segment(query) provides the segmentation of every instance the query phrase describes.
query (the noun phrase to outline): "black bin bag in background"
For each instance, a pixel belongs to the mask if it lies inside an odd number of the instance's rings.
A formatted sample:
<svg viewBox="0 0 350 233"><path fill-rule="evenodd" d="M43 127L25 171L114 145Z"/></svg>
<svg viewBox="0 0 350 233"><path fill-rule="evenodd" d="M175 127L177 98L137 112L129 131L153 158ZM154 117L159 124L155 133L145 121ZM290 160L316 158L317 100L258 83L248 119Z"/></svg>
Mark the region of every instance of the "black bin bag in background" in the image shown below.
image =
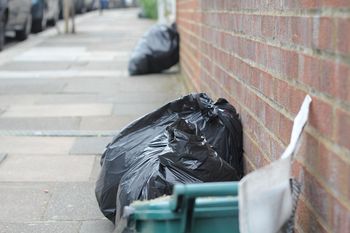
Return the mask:
<svg viewBox="0 0 350 233"><path fill-rule="evenodd" d="M179 35L176 29L176 25L169 26L161 24L156 24L147 32L143 36L138 42L135 48L132 53L128 66L128 70L130 75L139 75L153 73L159 73L171 67L179 62Z"/></svg>
<svg viewBox="0 0 350 233"><path fill-rule="evenodd" d="M239 180L243 175L242 157L243 153L242 126L236 110L225 99L220 99L215 103L205 94L192 94L169 103L132 123L121 131L108 146L101 159L102 168L96 184L96 197L102 213L109 219L117 224L123 212L123 208L135 200L152 199L164 195L171 195L174 183L194 183Z"/></svg>

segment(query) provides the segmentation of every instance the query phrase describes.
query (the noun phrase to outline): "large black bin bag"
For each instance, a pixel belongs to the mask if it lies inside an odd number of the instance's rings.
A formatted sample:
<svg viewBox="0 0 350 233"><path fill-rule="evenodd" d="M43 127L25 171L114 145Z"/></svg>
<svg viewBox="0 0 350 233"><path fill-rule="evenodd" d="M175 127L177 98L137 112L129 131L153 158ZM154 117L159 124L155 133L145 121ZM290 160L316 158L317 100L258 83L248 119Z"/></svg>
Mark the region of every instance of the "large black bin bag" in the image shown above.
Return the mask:
<svg viewBox="0 0 350 233"><path fill-rule="evenodd" d="M225 99L220 99L215 103L205 94L192 94L169 103L157 110L132 123L121 131L108 146L101 159L102 168L96 186L96 196L101 210L106 217L117 224L122 215L123 207L135 200L152 199L164 195L171 195L174 183L194 183L239 180L243 175L242 156L243 152L242 133L242 126L236 110Z"/></svg>
<svg viewBox="0 0 350 233"><path fill-rule="evenodd" d="M129 62L128 69L130 75L139 75L153 73L158 73L171 67L179 62L179 35L174 24L170 26L160 24L156 24L141 38L133 51Z"/></svg>

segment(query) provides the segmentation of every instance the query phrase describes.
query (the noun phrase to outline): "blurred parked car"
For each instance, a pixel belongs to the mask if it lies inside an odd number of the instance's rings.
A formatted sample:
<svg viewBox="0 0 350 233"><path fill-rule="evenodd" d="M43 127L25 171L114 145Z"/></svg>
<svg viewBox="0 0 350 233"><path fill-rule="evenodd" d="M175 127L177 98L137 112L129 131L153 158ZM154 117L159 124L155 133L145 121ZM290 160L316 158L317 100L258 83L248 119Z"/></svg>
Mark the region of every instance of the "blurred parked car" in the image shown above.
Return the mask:
<svg viewBox="0 0 350 233"><path fill-rule="evenodd" d="M0 51L3 48L5 40L5 35L6 31L14 31L17 39L21 40L25 40L28 36L30 34L32 21L31 12L31 0L0 0Z"/></svg>
<svg viewBox="0 0 350 233"><path fill-rule="evenodd" d="M94 0L84 0L84 4L86 11L90 11L96 9L96 4L97 6L96 2L98 1Z"/></svg>
<svg viewBox="0 0 350 233"><path fill-rule="evenodd" d="M100 10L107 9L109 8L109 0L99 0L99 6Z"/></svg>
<svg viewBox="0 0 350 233"><path fill-rule="evenodd" d="M109 7L112 8L118 8L125 7L125 1L123 0L110 0L109 3Z"/></svg>
<svg viewBox="0 0 350 233"><path fill-rule="evenodd" d="M110 8L118 8L129 7L133 7L137 6L137 2L139 1L136 0L109 0L110 4L109 3Z"/></svg>
<svg viewBox="0 0 350 233"><path fill-rule="evenodd" d="M74 0L75 4L75 12L78 13L84 13L86 11L85 4L85 0Z"/></svg>
<svg viewBox="0 0 350 233"><path fill-rule="evenodd" d="M55 25L59 18L59 12L60 10L59 5L59 1L57 0L32 0L32 19L33 17L32 30L34 32L40 32L44 30L47 26L49 24Z"/></svg>
<svg viewBox="0 0 350 233"><path fill-rule="evenodd" d="M59 4L59 19L63 19L63 1L65 0L58 0Z"/></svg>
<svg viewBox="0 0 350 233"><path fill-rule="evenodd" d="M95 8L95 0L74 0L75 13L83 13L87 11L92 10ZM64 15L63 14L63 6L64 0L58 0L59 6L59 18L62 19L63 19Z"/></svg>

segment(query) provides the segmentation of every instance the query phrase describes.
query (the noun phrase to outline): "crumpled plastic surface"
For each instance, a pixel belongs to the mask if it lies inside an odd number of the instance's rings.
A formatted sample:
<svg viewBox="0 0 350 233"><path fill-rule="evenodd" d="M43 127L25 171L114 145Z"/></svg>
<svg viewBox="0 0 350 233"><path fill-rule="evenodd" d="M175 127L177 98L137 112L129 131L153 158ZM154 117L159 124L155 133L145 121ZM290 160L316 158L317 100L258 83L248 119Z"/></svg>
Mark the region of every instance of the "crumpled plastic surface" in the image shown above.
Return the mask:
<svg viewBox="0 0 350 233"><path fill-rule="evenodd" d="M179 35L174 24L171 26L160 24L156 24L147 31L139 41L132 53L131 57L129 62L128 69L130 75L139 75L153 73L159 73L171 67L179 62Z"/></svg>
<svg viewBox="0 0 350 233"><path fill-rule="evenodd" d="M164 195L172 194L172 188L175 183L192 183L239 180L243 175L242 154L243 156L242 126L236 110L225 99L220 99L215 103L205 94L192 94L172 102L130 124L119 133L108 146L101 159L102 169L96 185L96 196L101 210L106 217L117 224L123 213L123 208L135 200L152 199Z"/></svg>

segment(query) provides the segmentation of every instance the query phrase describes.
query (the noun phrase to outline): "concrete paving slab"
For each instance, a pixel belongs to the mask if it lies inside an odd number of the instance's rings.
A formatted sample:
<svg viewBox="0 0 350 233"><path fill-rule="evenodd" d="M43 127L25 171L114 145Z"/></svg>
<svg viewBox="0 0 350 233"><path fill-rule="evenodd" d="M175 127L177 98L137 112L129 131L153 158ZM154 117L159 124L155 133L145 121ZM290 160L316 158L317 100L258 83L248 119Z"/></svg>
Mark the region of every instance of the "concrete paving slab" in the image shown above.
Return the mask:
<svg viewBox="0 0 350 233"><path fill-rule="evenodd" d="M0 154L0 164L7 158L7 154L1 153Z"/></svg>
<svg viewBox="0 0 350 233"><path fill-rule="evenodd" d="M45 105L50 104L62 104L99 103L122 103L126 104L141 103L155 103L161 105L165 104L171 101L181 97L182 92L175 92L171 93L163 92L138 92L124 91L120 91L116 93L73 93L51 94L39 96L35 104L41 104Z"/></svg>
<svg viewBox="0 0 350 233"><path fill-rule="evenodd" d="M115 104L114 107L113 111L113 115L120 116L132 116L139 117L149 113L163 106L156 103L144 103L138 104L140 103L136 103L132 104Z"/></svg>
<svg viewBox="0 0 350 233"><path fill-rule="evenodd" d="M41 48L44 47L57 47L55 46L64 47L75 47L82 46L86 47L86 45L92 44L96 44L101 42L101 38L95 37L84 37L75 35L72 37L68 35L61 37L60 36L54 37L49 40L44 41L37 46L37 47ZM113 42L111 38L109 42ZM106 38L104 38L104 41L106 41Z"/></svg>
<svg viewBox="0 0 350 233"><path fill-rule="evenodd" d="M91 44L86 46L88 51L103 51L122 50L133 51L133 50L135 47L135 43L131 42L127 42L120 40L116 40L113 44L107 43ZM125 61L129 61L130 56L123 57L119 56L118 57L114 57L114 61L121 61L121 60Z"/></svg>
<svg viewBox="0 0 350 233"><path fill-rule="evenodd" d="M113 130L117 131L123 128L130 123L135 119L135 116L108 116L106 117L83 117L81 121L80 128L82 130Z"/></svg>
<svg viewBox="0 0 350 233"><path fill-rule="evenodd" d="M28 61L43 62L48 61L52 62L56 61L61 62L66 61L64 62L71 61L71 62L78 61L110 61L114 59L114 57L123 56L129 56L130 51L94 51L96 52L87 51L85 47L81 46L73 47L72 46L66 47L62 47L57 46L53 47L39 47L33 48L17 56L12 60L17 61Z"/></svg>
<svg viewBox="0 0 350 233"><path fill-rule="evenodd" d="M32 61L30 62L37 61L73 61L81 54L85 53L86 48L81 46L73 47L62 47L56 46L54 47L36 47L32 48L29 50L18 55L14 58L14 61Z"/></svg>
<svg viewBox="0 0 350 233"><path fill-rule="evenodd" d="M161 92L119 92L118 94L118 98L116 98L115 103L126 103L131 104L135 103L158 104L161 106L181 97L183 93L179 92L173 92L169 93Z"/></svg>
<svg viewBox="0 0 350 233"><path fill-rule="evenodd" d="M1 166L0 173L0 181L7 182L78 182L89 181L90 176L95 159L94 156L42 156L28 156L10 155Z"/></svg>
<svg viewBox="0 0 350 233"><path fill-rule="evenodd" d="M79 233L112 233L114 229L114 224L108 220L106 218L105 220L89 221L84 221L81 226Z"/></svg>
<svg viewBox="0 0 350 233"><path fill-rule="evenodd" d="M71 62L48 62L44 61L39 63L39 62L28 61L20 62L22 61L13 62L13 61L0 66L0 70L3 71L29 71L48 70L58 70L56 69L64 70L69 68L71 64L69 63Z"/></svg>
<svg viewBox="0 0 350 233"><path fill-rule="evenodd" d="M51 40L40 44L40 46L47 47L63 46L68 47L84 46L87 51L99 50L102 51L132 51L136 44L133 40L139 39L139 37L129 38L131 37L125 38L125 36L122 38L111 37L109 36L102 39L97 36L93 35L90 37L75 37L65 40L54 38Z"/></svg>
<svg viewBox="0 0 350 233"><path fill-rule="evenodd" d="M140 79L141 78L130 77L129 79L119 80L118 90L124 91L129 90L135 92L164 92L169 93L174 92L178 92L179 90L180 81L176 78L164 78L160 79L156 78Z"/></svg>
<svg viewBox="0 0 350 233"><path fill-rule="evenodd" d="M101 156L97 156L96 155L95 160L92 171L90 175L90 182L96 182L99 176L99 175L101 168L100 162L101 158Z"/></svg>
<svg viewBox="0 0 350 233"><path fill-rule="evenodd" d="M106 103L113 103L110 101L108 101L103 98L97 94L82 93L70 94L63 93L59 94L53 94L43 95L39 97L35 103L39 105L64 104L84 104L99 103L103 102ZM108 97L109 99L113 99L114 98Z"/></svg>
<svg viewBox="0 0 350 233"><path fill-rule="evenodd" d="M0 183L0 204L1 208L0 215L0 223L9 222L22 222L37 221L41 220L45 212L48 202L51 197L50 190L53 190L55 184L45 183ZM0 232L4 232L4 226L0 226ZM12 231L6 231L9 232L14 232ZM47 190L50 192L45 192ZM15 171L19 172L20 170Z"/></svg>
<svg viewBox="0 0 350 233"><path fill-rule="evenodd" d="M29 95L23 94L25 95L17 94L8 94L6 95L0 95L0 104L3 105L10 105L14 104L21 105L31 105L35 103L36 102L40 95Z"/></svg>
<svg viewBox="0 0 350 233"><path fill-rule="evenodd" d="M100 79L102 78L91 78L87 79L83 79L85 80L77 79L79 80L73 80L64 88L63 93L93 93L110 94L114 94L118 91L119 87L118 88L118 83L114 81L105 81ZM84 85L82 85L82 81L84 82Z"/></svg>
<svg viewBox="0 0 350 233"><path fill-rule="evenodd" d="M9 107L6 112L2 114L2 117L59 117L72 116L70 117L79 116L103 116L110 115L112 111L112 104L68 104L64 105L61 105L47 105L27 106L17 105Z"/></svg>
<svg viewBox="0 0 350 233"><path fill-rule="evenodd" d="M77 138L70 151L71 156L72 155L101 155L104 151L108 143L110 143L112 139L112 137L79 137L81 138Z"/></svg>
<svg viewBox="0 0 350 233"><path fill-rule="evenodd" d="M15 154L21 154L44 155L55 155L68 154L76 138L68 137L22 137L4 136L0 136L0 150L2 153Z"/></svg>
<svg viewBox="0 0 350 233"><path fill-rule="evenodd" d="M1 106L0 109L0 116L5 112L8 107L7 105L3 106L0 105Z"/></svg>
<svg viewBox="0 0 350 233"><path fill-rule="evenodd" d="M117 58L123 58L131 56L129 51L127 52L120 51L116 52L106 51L91 51L88 53L83 54L79 56L78 55L77 61L112 61L116 59Z"/></svg>
<svg viewBox="0 0 350 233"><path fill-rule="evenodd" d="M81 63L76 64L72 64L70 67L70 69L77 70L92 70L96 71L101 70L101 71L110 70L108 71L117 70L125 70L127 66L128 62L128 60L127 58L124 58L120 59L116 59L111 62L100 62L96 61L92 62L84 63L84 65ZM127 75L127 73L124 74Z"/></svg>
<svg viewBox="0 0 350 233"><path fill-rule="evenodd" d="M93 183L71 183L67 184L58 184L52 197L48 204L47 211L45 215L45 219L54 220L70 220L68 221L77 220L101 220L105 219L99 209L95 196L94 188L95 184Z"/></svg>
<svg viewBox="0 0 350 233"><path fill-rule="evenodd" d="M122 92L118 92L117 96L113 88L114 93L89 93L91 92L84 93L78 92L74 93L70 93L52 94L44 95L37 100L35 104L39 105L43 105L76 104L97 104L104 103L102 104L115 103L134 103L132 102L148 103L147 96L152 96L152 94L142 93L145 95L137 95L137 93ZM162 103L159 99L154 98L153 102ZM173 99L172 97L167 99ZM144 96L146 98L141 98ZM131 96L131 98L128 97ZM125 98L130 98L128 99Z"/></svg>
<svg viewBox="0 0 350 233"><path fill-rule="evenodd" d="M165 72L157 74L148 74L144 75L130 76L125 80L124 80L123 84L127 85L128 84L144 86L158 86L163 87L169 85L173 85L178 86L179 82L181 82L181 80L178 73L176 68L175 67L173 71L169 70L168 72Z"/></svg>
<svg viewBox="0 0 350 233"><path fill-rule="evenodd" d="M22 79L26 80L31 79L36 81L39 80L51 79L68 78L72 79L78 77L82 78L83 77L110 77L127 76L127 70L114 70L110 71L92 70L88 71L82 70L55 70L45 71L0 71L0 79L4 80L9 79L15 80L18 79ZM54 92L45 89L41 89L42 93L47 93ZM0 89L1 91L6 93L4 90Z"/></svg>
<svg viewBox="0 0 350 233"><path fill-rule="evenodd" d="M0 223L0 233L76 233L79 231L81 224L80 222L76 222L68 221L64 222L60 221L58 222L53 221L49 222L44 222L22 223Z"/></svg>
<svg viewBox="0 0 350 233"><path fill-rule="evenodd" d="M17 71L12 72L0 71L0 77L1 81L0 90L0 94L12 95L17 94L27 95L30 94L58 93L62 91L66 84L62 82L58 82L54 83L48 80L38 79L33 79L34 76L38 74L32 74L29 72L15 72ZM22 76L12 77L10 73L17 73L22 75ZM23 76L24 76L30 79L23 79Z"/></svg>
<svg viewBox="0 0 350 233"><path fill-rule="evenodd" d="M2 117L4 118L0 118L0 130L75 130L79 129L81 119L78 117L51 117L37 118L33 117L25 118L6 118Z"/></svg>

